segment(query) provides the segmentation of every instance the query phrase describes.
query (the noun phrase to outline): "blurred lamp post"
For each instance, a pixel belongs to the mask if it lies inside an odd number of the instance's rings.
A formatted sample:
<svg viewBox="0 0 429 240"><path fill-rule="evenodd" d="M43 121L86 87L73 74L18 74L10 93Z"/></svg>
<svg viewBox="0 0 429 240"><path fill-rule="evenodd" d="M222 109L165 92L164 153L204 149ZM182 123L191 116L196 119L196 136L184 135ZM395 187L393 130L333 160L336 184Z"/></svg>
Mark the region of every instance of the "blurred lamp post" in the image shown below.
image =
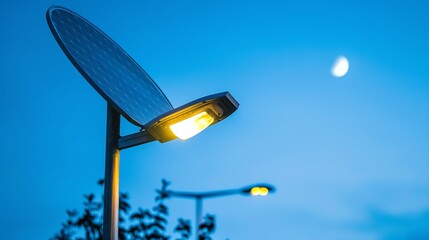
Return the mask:
<svg viewBox="0 0 429 240"><path fill-rule="evenodd" d="M239 195L237 194L248 196L266 196L270 193L273 193L275 190L275 186L268 184L255 184L252 185L236 189L220 190L216 191L204 192L194 192L178 191L168 190L164 193L168 195L168 196L180 198L186 198L195 200L196 204L195 234L197 240L199 239L199 235L200 233L199 228L201 224L202 220L203 200L209 198L216 198L228 196L233 195Z"/></svg>

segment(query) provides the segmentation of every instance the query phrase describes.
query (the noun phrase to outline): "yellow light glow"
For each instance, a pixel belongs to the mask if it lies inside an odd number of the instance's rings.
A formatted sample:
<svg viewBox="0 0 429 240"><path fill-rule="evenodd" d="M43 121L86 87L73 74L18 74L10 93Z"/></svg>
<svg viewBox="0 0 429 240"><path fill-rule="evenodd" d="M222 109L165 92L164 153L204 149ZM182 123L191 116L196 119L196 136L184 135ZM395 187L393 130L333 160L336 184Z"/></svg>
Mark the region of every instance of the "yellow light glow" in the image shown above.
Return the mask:
<svg viewBox="0 0 429 240"><path fill-rule="evenodd" d="M252 197L253 196L257 196L260 195L261 189L258 187L253 187L250 192L251 192Z"/></svg>
<svg viewBox="0 0 429 240"><path fill-rule="evenodd" d="M170 126L171 131L179 138L183 140L185 140L194 136L209 126L214 120L214 118L204 111L189 118L181 121Z"/></svg>
<svg viewBox="0 0 429 240"><path fill-rule="evenodd" d="M268 195L269 190L265 187L261 187L260 190L260 194L258 195L264 196Z"/></svg>

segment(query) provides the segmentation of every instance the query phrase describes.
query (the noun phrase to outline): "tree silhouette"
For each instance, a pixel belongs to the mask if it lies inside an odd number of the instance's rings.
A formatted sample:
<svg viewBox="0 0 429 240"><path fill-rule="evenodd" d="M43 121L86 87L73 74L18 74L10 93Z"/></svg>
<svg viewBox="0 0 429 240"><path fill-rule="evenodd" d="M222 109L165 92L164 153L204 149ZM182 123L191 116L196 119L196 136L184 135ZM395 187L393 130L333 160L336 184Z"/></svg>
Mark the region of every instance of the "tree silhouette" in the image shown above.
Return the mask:
<svg viewBox="0 0 429 240"><path fill-rule="evenodd" d="M184 240L189 239L189 238L191 234L191 222L188 220L182 219L184 218L179 218L178 220L178 224L174 230L174 231L180 233L182 237L176 240Z"/></svg>
<svg viewBox="0 0 429 240"><path fill-rule="evenodd" d="M83 215L79 217L75 223L76 226L79 227L83 228L85 232L85 239L93 239L102 240L101 226L102 226L101 222L97 219L98 214L102 207L102 204L94 200L95 196L94 194L90 194L88 195L84 195L85 200L84 203L85 208L84 211Z"/></svg>
<svg viewBox="0 0 429 240"><path fill-rule="evenodd" d="M156 205L150 209L137 208L136 212L130 212L131 208L128 194L124 193L120 193L119 200L119 213L118 236L119 240L168 240L172 237L166 233L169 210L164 201L169 198L167 189L170 184L167 180L163 179L161 189L157 190L155 200ZM66 222L62 224L61 229L48 240L102 240L103 212L103 195L98 200L93 193L84 195L84 208L82 214L75 210L66 210L68 218ZM214 233L215 227L215 216L207 214L199 227L200 231L199 240L213 240L210 236ZM178 223L173 232L181 235L175 240L189 240L192 234L191 221L179 217ZM104 180L102 179L96 183L100 186L104 186Z"/></svg>
<svg viewBox="0 0 429 240"><path fill-rule="evenodd" d="M214 233L215 227L215 216L210 214L207 214L204 218L202 223L201 223L199 227L200 233L199 240L211 240L213 239L209 236Z"/></svg>
<svg viewBox="0 0 429 240"><path fill-rule="evenodd" d="M166 180L162 180L162 185L161 190L157 191L158 193L155 199L157 205L151 209L153 210L143 210L140 207L136 213L131 214L130 219L133 223L129 227L129 232L133 239L142 239L165 240L169 239L169 236L165 234L166 230L168 211L168 207L163 203L169 196L164 194L169 184Z"/></svg>

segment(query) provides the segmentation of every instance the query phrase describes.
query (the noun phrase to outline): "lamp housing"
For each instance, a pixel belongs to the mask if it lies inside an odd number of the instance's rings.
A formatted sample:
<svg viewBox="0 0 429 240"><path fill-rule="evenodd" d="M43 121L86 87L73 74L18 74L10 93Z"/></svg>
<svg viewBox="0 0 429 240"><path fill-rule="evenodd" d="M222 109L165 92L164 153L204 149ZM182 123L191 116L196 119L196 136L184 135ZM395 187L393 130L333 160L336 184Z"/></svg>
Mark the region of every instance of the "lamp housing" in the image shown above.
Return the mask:
<svg viewBox="0 0 429 240"><path fill-rule="evenodd" d="M239 105L229 92L224 92L216 94L210 95L193 101L182 106L174 109L165 113L145 124L143 128L158 141L162 143L178 138L179 132L183 134L182 139L186 139L195 135L209 126L211 126L223 120L235 111ZM184 127L188 129L179 129Z"/></svg>
<svg viewBox="0 0 429 240"><path fill-rule="evenodd" d="M250 186L242 188L241 192L243 195L260 196L265 196L271 193L275 192L275 188L273 185L269 184L255 184Z"/></svg>

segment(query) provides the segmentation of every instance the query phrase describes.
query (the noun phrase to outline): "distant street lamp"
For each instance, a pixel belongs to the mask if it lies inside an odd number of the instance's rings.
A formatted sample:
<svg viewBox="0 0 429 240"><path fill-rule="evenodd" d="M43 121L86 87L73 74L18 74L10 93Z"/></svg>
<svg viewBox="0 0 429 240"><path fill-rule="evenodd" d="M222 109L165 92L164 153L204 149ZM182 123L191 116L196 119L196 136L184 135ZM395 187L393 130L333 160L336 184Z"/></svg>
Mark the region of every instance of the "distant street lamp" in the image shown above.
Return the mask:
<svg viewBox="0 0 429 240"><path fill-rule="evenodd" d="M239 105L229 92L220 93L201 98L177 108L173 107L170 102L158 86L150 77L128 54L103 32L84 18L70 10L59 6L54 6L49 8L46 14L48 25L58 44L75 67L89 83L107 102L106 152L105 171L103 236L104 240L116 240L118 236L119 196L119 160L120 150L157 140L162 143L178 138L187 139L197 134L206 128L223 120L235 111ZM120 119L121 115L141 129L139 132L125 136L120 136Z"/></svg>
<svg viewBox="0 0 429 240"><path fill-rule="evenodd" d="M275 186L268 184L256 184L236 189L220 190L216 191L204 192L196 192L176 191L168 190L163 194L173 197L193 199L196 203L195 235L197 240L199 239L199 226L201 225L202 219L203 200L209 198L216 198L223 197L231 195L236 195L238 194L250 196L267 196L271 192L272 194L275 190Z"/></svg>

